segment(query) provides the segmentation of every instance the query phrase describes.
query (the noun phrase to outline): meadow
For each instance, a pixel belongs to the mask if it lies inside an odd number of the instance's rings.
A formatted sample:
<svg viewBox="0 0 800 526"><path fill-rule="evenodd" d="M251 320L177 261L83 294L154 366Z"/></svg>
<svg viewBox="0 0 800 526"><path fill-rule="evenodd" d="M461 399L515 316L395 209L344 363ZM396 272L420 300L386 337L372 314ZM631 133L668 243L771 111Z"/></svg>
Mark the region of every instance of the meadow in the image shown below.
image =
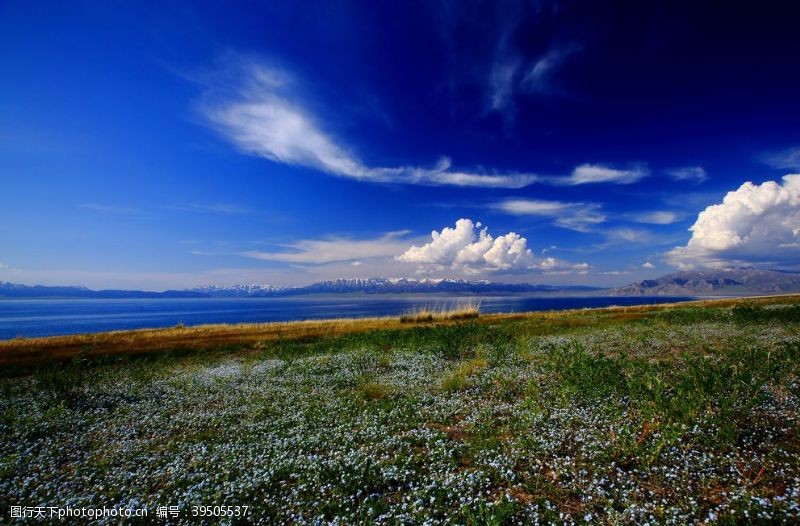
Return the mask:
<svg viewBox="0 0 800 526"><path fill-rule="evenodd" d="M405 317L236 326L224 325L0 342L0 521L9 521L10 506L180 507L181 516L146 523L196 524L188 510L197 505L249 505L248 516L223 518L223 524L740 524L798 523L800 519L800 296L513 315L480 315L476 312L414 312Z"/></svg>

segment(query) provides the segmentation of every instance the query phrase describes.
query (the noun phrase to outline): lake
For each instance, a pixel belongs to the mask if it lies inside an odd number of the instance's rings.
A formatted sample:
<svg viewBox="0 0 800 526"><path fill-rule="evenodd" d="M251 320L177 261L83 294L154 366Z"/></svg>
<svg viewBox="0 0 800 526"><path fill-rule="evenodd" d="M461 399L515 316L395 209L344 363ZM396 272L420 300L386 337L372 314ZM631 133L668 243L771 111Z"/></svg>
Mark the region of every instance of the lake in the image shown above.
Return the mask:
<svg viewBox="0 0 800 526"><path fill-rule="evenodd" d="M328 295L322 296L255 298L130 299L74 299L0 300L0 339L61 335L131 329L167 327L182 324L187 326L218 323L241 323L378 316L396 316L416 308L462 303L471 299L480 303L483 313L537 311L660 303L688 300L693 298L681 297L539 297L522 295L467 297L420 295Z"/></svg>

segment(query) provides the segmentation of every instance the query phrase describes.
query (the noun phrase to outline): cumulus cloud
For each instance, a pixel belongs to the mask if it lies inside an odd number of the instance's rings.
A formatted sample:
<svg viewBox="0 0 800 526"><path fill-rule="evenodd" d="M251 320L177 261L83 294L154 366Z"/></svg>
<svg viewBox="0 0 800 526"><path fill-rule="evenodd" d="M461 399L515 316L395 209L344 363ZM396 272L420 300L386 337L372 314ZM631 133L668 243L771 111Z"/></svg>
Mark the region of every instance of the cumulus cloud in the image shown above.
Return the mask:
<svg viewBox="0 0 800 526"><path fill-rule="evenodd" d="M431 233L431 241L419 246L413 245L396 258L400 261L418 264L423 271L439 271L447 269L456 269L468 274L490 271L549 270L559 268L570 268L574 265L551 258L535 258L532 250L528 248L526 239L513 231L494 238L481 223L475 223L469 219L462 218L457 221L454 228L448 227ZM583 265L577 270L584 270Z"/></svg>
<svg viewBox="0 0 800 526"><path fill-rule="evenodd" d="M495 238L490 235L487 228L481 228L481 223L474 223L469 219L461 218L456 223L455 228L445 227L441 232L433 231L430 242L421 246L412 246L399 256L399 260L427 265L448 266L455 268L473 268L499 270L506 270L527 268L534 263L533 252L527 246L527 240L513 232Z"/></svg>
<svg viewBox="0 0 800 526"><path fill-rule="evenodd" d="M427 167L407 166L387 167L371 166L363 162L351 151L325 132L308 110L294 99L294 81L288 73L253 63L247 63L242 66L235 82L210 86L199 110L214 128L243 151L275 162L311 168L336 176L371 182L412 184L436 186L440 185L505 188L521 188L538 180L536 175L525 173L495 173L452 169L451 160L443 156L435 165Z"/></svg>
<svg viewBox="0 0 800 526"><path fill-rule="evenodd" d="M760 185L747 182L725 196L722 203L709 206L699 214L697 220L690 229L692 235L686 246L677 247L668 253L668 262L680 268L689 268L697 266L710 266L715 267L739 264L755 264L796 267L800 261L800 173L783 176L782 183L768 181Z"/></svg>
<svg viewBox="0 0 800 526"><path fill-rule="evenodd" d="M768 153L762 156L762 161L766 164L776 169L795 170L800 170L800 147L787 148L789 149Z"/></svg>
<svg viewBox="0 0 800 526"><path fill-rule="evenodd" d="M593 226L606 221L606 216L601 212L601 205L594 203L569 202L526 199L509 199L495 204L494 207L506 213L516 215L528 215L552 218L555 224L562 227L582 232L586 232Z"/></svg>
<svg viewBox="0 0 800 526"><path fill-rule="evenodd" d="M666 170L667 175L668 175L675 180L680 181L687 181L699 184L707 180L708 176L704 168L697 166L686 166L688 167L683 167Z"/></svg>
<svg viewBox="0 0 800 526"><path fill-rule="evenodd" d="M575 185L598 183L629 184L633 184L650 174L645 165L635 165L627 169L619 169L597 164L582 164L574 169L569 177L553 178L551 182L555 184L574 186Z"/></svg>
<svg viewBox="0 0 800 526"><path fill-rule="evenodd" d="M239 255L257 260L302 264L323 264L346 261L353 261L353 265L358 266L363 264L362 260L370 258L390 258L404 251L408 246L407 231L388 232L379 237L368 239L354 239L343 237L332 237L321 239L315 239L301 240L284 246L285 250L268 252L255 250L240 252Z"/></svg>
<svg viewBox="0 0 800 526"><path fill-rule="evenodd" d="M655 267L655 265L648 261L640 265L645 269L654 269Z"/></svg>

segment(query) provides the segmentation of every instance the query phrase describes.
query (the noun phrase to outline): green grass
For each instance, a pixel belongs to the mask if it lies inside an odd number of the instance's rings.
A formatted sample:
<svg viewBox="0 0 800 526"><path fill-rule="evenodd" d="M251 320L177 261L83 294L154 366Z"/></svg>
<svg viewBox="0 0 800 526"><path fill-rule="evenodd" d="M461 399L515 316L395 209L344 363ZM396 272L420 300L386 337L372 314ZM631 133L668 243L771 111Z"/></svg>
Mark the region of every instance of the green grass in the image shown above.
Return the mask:
<svg viewBox="0 0 800 526"><path fill-rule="evenodd" d="M181 348L165 352L74 356L71 361L0 369L0 516L7 521L9 506L149 506L180 504L187 525L192 504L251 505L250 517L239 523L458 524L599 523L603 524L792 523L800 520L800 328L797 304L771 304L761 301L705 307L589 311L531 316L468 319L451 322L243 342L193 350Z"/></svg>

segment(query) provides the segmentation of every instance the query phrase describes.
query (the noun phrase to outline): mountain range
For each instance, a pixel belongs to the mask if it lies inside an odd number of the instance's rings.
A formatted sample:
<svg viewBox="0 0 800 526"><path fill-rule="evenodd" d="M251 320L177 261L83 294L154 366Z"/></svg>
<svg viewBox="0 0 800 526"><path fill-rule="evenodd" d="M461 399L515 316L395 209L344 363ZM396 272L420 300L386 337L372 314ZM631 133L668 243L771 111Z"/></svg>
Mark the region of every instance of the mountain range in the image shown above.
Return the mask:
<svg viewBox="0 0 800 526"><path fill-rule="evenodd" d="M766 270L750 268L728 268L724 269L707 269L683 271L670 274L657 279L647 280L610 290L609 294L621 296L630 296L645 295L649 296L662 295L676 296L691 295L711 296L716 295L743 295L774 294L800 292L800 273L776 270Z"/></svg>
<svg viewBox="0 0 800 526"><path fill-rule="evenodd" d="M359 293L363 294L432 293L463 294L498 294L534 292L545 293L562 293L595 292L603 289L599 288L582 286L561 286L499 283L487 281L475 281L444 279L372 278L364 279L357 278L324 281L301 287L275 287L270 285L252 284L241 284L224 287L210 285L184 290L171 290L160 292L129 290L92 290L85 287L57 286L30 286L4 282L0 282L0 297L11 298L134 298L235 298L258 297L280 297L319 294Z"/></svg>
<svg viewBox="0 0 800 526"><path fill-rule="evenodd" d="M0 281L0 298L92 298L101 299L124 298L136 299L159 298L225 298L282 297L318 294L410 294L415 293L470 294L474 295L528 293L575 295L582 294L629 296L693 296L774 294L800 292L800 273L784 271L747 268L729 268L682 271L612 289L584 286L560 286L520 283L500 283L483 280L475 281L456 279L360 278L327 280L301 287L280 287L258 284L241 284L224 287L211 285L182 290L170 290L159 292L132 290L95 290L77 286L30 286Z"/></svg>

